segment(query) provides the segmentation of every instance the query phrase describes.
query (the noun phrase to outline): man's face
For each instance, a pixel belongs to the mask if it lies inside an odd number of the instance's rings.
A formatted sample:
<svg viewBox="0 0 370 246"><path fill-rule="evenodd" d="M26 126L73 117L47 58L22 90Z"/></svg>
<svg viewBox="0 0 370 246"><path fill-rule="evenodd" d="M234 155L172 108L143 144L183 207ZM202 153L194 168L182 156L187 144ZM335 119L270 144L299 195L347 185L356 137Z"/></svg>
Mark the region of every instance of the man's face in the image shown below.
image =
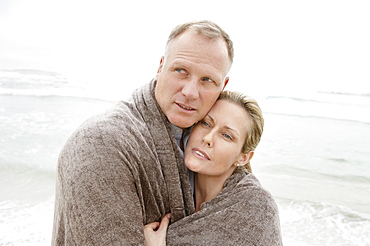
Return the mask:
<svg viewBox="0 0 370 246"><path fill-rule="evenodd" d="M231 65L225 41L221 38L215 40L211 40L199 34L193 30L187 30L168 44L165 57L161 61L157 76L157 84L155 90L155 97L160 107L171 123L181 128L189 127L204 117L211 108L228 81L227 74Z"/></svg>

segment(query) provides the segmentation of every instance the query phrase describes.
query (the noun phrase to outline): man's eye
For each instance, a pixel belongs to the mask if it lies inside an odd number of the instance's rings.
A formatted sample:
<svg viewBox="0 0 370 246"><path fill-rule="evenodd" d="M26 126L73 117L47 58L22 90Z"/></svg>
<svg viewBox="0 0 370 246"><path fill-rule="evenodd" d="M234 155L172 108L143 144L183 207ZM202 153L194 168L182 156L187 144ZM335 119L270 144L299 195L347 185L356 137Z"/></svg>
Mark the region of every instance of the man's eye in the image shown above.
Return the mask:
<svg viewBox="0 0 370 246"><path fill-rule="evenodd" d="M176 69L175 70L175 71L181 73L185 73L184 69L178 68Z"/></svg>
<svg viewBox="0 0 370 246"><path fill-rule="evenodd" d="M211 78L207 77L206 77L202 79L204 80L202 81L210 82L214 82Z"/></svg>

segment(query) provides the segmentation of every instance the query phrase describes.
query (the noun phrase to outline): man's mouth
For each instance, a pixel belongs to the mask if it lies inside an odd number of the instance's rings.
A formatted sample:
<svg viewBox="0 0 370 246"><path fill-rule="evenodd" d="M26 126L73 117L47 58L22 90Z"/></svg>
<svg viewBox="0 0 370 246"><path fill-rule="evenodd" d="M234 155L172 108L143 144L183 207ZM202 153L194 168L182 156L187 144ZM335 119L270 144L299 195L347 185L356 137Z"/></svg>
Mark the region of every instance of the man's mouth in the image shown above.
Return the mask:
<svg viewBox="0 0 370 246"><path fill-rule="evenodd" d="M184 105L177 103L177 105L181 108L186 110L193 111L196 109L189 107L188 107Z"/></svg>

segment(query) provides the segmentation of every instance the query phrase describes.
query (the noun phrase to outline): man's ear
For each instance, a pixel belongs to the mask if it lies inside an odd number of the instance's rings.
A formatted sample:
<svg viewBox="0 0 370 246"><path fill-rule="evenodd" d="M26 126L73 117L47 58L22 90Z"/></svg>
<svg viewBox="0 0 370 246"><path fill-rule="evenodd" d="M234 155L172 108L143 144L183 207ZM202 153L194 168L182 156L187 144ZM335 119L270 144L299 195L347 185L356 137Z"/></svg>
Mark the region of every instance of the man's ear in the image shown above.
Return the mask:
<svg viewBox="0 0 370 246"><path fill-rule="evenodd" d="M224 90L229 81L229 77L226 77L224 83L223 89L221 90Z"/></svg>
<svg viewBox="0 0 370 246"><path fill-rule="evenodd" d="M160 64L158 70L157 71L157 75L161 72L163 67L164 61L164 56L162 56L160 60Z"/></svg>
<svg viewBox="0 0 370 246"><path fill-rule="evenodd" d="M254 151L251 151L247 153L242 153L239 158L237 162L236 163L237 166L243 166L247 164L252 158L254 154Z"/></svg>

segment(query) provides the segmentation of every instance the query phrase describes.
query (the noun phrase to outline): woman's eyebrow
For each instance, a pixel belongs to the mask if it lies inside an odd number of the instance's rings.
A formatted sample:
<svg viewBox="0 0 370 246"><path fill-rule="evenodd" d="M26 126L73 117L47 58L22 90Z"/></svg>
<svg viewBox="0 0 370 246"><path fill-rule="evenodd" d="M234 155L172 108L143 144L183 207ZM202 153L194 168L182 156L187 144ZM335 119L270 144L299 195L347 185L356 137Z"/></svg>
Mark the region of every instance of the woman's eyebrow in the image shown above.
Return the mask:
<svg viewBox="0 0 370 246"><path fill-rule="evenodd" d="M204 119L209 118L213 123L214 121L214 120L208 113L204 118Z"/></svg>
<svg viewBox="0 0 370 246"><path fill-rule="evenodd" d="M239 132L233 128L228 126L223 127L227 129L227 130L231 130L232 131L236 133L234 134L238 134L236 135L240 136Z"/></svg>
<svg viewBox="0 0 370 246"><path fill-rule="evenodd" d="M235 129L226 125L227 126L224 126L222 127L228 130L232 130L231 131L235 132L236 135L240 136L239 132ZM204 119L209 118L213 123L214 121L214 120L208 113L204 118Z"/></svg>

